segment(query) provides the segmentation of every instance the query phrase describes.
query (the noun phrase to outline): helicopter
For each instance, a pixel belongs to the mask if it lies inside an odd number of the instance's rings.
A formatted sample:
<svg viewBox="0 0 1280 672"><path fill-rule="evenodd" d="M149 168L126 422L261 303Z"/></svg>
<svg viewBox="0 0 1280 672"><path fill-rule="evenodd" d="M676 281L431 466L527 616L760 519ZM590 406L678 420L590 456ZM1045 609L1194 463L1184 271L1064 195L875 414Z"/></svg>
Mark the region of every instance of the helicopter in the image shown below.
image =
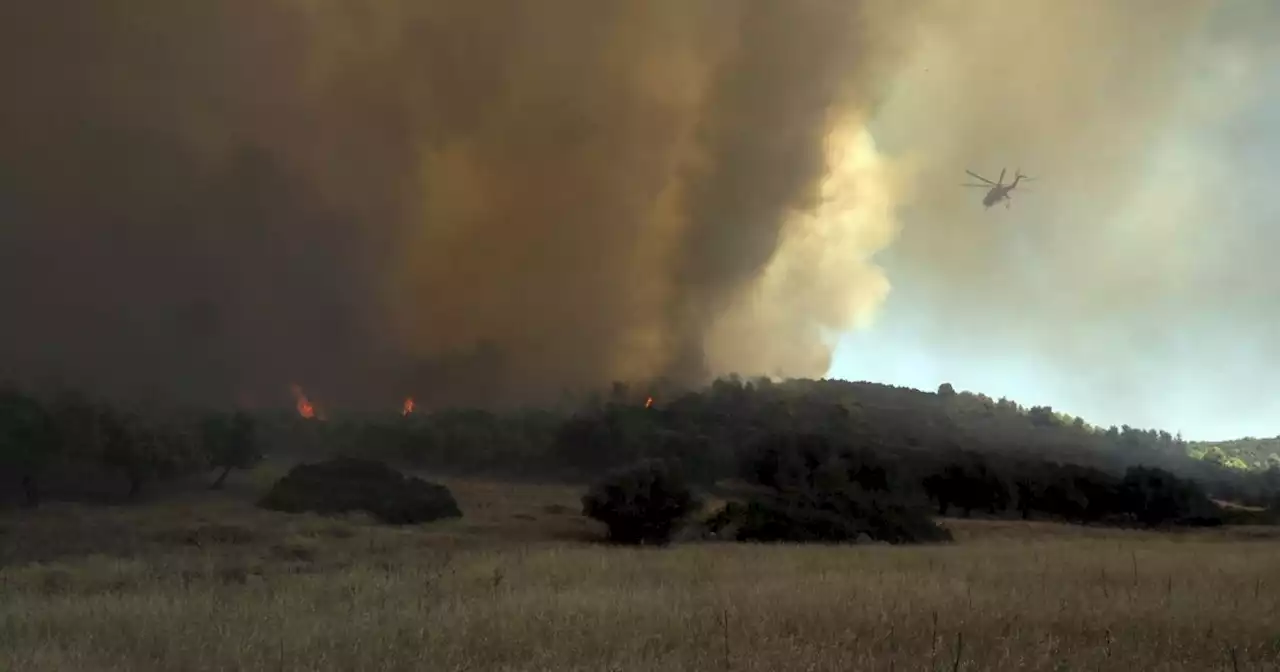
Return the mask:
<svg viewBox="0 0 1280 672"><path fill-rule="evenodd" d="M1006 169L1002 168L999 179L994 182L971 171L965 170L967 174L981 181L981 184L965 183L960 186L989 189L982 202L986 209L1004 200L1005 207L1009 208L1011 201L1010 192L1016 188L1021 180L1030 180L1035 179L1022 174L1019 169L1015 169L1015 179L1008 185L1003 184L1003 179L1006 173Z"/></svg>

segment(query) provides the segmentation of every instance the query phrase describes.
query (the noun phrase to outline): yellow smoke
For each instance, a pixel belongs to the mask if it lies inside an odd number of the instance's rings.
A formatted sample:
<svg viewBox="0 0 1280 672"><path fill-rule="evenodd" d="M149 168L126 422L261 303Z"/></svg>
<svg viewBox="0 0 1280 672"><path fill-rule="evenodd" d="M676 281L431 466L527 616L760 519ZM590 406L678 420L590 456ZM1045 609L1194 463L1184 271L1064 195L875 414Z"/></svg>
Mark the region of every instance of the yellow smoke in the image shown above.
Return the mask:
<svg viewBox="0 0 1280 672"><path fill-rule="evenodd" d="M822 377L829 368L836 335L868 324L889 293L889 280L873 257L892 242L898 228L894 209L903 189L901 173L876 151L874 140L860 119L855 117L834 129L827 139L827 172L821 187L821 202L811 211L792 214L784 228L779 247L759 278L741 294L737 302L718 320L709 334L707 346L713 371L754 375Z"/></svg>

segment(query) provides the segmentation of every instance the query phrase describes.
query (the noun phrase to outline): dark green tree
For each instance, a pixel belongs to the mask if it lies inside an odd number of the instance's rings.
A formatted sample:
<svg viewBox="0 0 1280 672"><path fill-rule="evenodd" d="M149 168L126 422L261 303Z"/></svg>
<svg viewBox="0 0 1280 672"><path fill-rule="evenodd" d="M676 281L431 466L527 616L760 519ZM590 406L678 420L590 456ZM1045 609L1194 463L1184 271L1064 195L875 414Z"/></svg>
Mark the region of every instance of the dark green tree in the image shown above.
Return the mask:
<svg viewBox="0 0 1280 672"><path fill-rule="evenodd" d="M50 416L38 400L13 390L0 390L0 464L16 473L21 480L26 504L31 507L38 506L40 499L39 481L44 469L53 456L57 445L56 437Z"/></svg>
<svg viewBox="0 0 1280 672"><path fill-rule="evenodd" d="M217 478L211 485L211 489L220 489L233 469L250 469L264 458L256 440L254 420L246 413L238 411L231 414L218 414L206 418L202 425L202 444L211 466L221 470Z"/></svg>
<svg viewBox="0 0 1280 672"><path fill-rule="evenodd" d="M102 439L101 458L104 465L118 469L128 477L130 498L138 497L147 483L159 479L186 473L207 463L196 449L196 442L191 433L178 426L148 421L136 413L104 408L99 411L99 422Z"/></svg>
<svg viewBox="0 0 1280 672"><path fill-rule="evenodd" d="M1218 514L1217 506L1210 501L1201 488L1194 483L1157 468L1132 467L1127 470L1121 485L1125 506L1141 523L1151 526L1174 522L1180 519L1200 517L1205 518Z"/></svg>
<svg viewBox="0 0 1280 672"><path fill-rule="evenodd" d="M1011 493L1003 480L989 465L987 459L980 454L965 452L956 456L940 470L924 478L922 484L926 494L937 503L939 515L945 516L952 506L960 508L964 518L971 517L973 510L984 510L991 514L996 514L1008 508Z"/></svg>

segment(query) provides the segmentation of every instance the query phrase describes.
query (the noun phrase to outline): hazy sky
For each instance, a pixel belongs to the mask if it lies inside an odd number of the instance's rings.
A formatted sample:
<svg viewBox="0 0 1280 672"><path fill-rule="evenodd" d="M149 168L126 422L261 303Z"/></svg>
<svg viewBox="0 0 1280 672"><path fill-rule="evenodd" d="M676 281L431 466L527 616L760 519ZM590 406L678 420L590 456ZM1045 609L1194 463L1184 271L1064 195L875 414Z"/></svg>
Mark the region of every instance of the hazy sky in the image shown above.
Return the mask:
<svg viewBox="0 0 1280 672"><path fill-rule="evenodd" d="M1170 113L1150 125L1154 134L1128 152L1137 162L1120 196L1099 205L1081 182L1054 176L1062 168L1033 152L1027 137L1005 137L989 155L948 167L956 179L923 186L968 200L968 214L941 215L942 209L901 209L901 238L878 257L893 288L870 326L842 337L830 375L933 389L941 382L1030 404L1048 404L1101 425L1122 424L1180 430L1191 440L1280 435L1280 398L1275 381L1280 358L1280 208L1276 191L1280 179L1280 50L1268 35L1280 34L1276 2L1240 0L1221 3L1181 44L1171 67L1177 90L1166 98ZM988 277L962 288L933 277L934 260L910 245L913 229L934 233L951 217L978 218L993 233L974 243L985 250L976 256L989 263ZM1003 164L1042 178L1009 209L981 210L981 191L959 188L965 167L994 178ZM1023 82L1006 80L985 102L989 113L1011 119L1010 134L1022 131ZM928 96L932 85L922 68L897 96ZM1056 81L1047 77L1033 86L1052 88ZM1000 65L993 64L991 77L1005 77ZM1130 66L1123 59L1110 64L1118 71ZM1017 50L1003 57L1018 60Z"/></svg>

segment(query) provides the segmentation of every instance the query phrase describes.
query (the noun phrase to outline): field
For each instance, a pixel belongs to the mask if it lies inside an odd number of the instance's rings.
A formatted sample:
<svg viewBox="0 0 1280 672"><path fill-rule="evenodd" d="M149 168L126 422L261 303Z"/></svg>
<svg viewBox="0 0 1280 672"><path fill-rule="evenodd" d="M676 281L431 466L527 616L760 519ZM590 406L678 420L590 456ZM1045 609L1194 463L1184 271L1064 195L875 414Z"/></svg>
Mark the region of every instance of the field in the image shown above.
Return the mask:
<svg viewBox="0 0 1280 672"><path fill-rule="evenodd" d="M0 516L0 671L382 670L1123 670L1280 670L1279 537L1267 528L1238 528L1167 535L1030 523L947 521L959 541L946 547L808 547L695 543L664 549L619 550L592 541L599 530L578 515L580 492L574 488L446 480L466 512L463 519L421 528L389 529L358 517L331 519L268 513L251 506L255 493L274 475L264 468L223 493L197 493L139 506L112 508L51 505L38 512Z"/></svg>

